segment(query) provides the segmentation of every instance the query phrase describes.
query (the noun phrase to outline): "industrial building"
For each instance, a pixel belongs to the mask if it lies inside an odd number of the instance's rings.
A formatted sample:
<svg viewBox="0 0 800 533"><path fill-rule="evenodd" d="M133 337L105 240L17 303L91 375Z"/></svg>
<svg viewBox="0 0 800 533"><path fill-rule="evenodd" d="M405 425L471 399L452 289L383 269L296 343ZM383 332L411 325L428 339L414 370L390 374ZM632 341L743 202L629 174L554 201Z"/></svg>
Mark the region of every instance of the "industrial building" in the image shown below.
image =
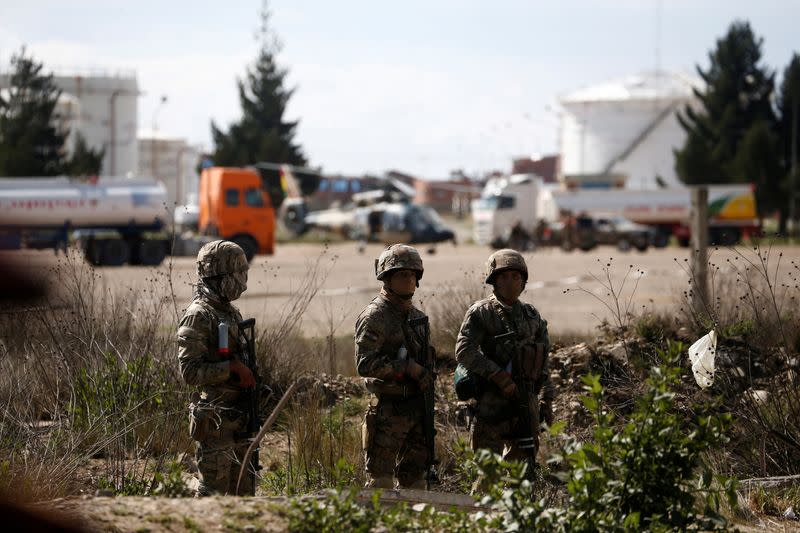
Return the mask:
<svg viewBox="0 0 800 533"><path fill-rule="evenodd" d="M84 74L54 75L54 83L63 91L57 106L59 124L70 132L67 144L68 148L73 145L77 132L84 137L89 147L96 149L105 149L101 175L123 176L136 173L138 169L138 158L136 134L139 91L135 72L105 72L91 71ZM0 89L7 89L10 85L10 74L0 74Z"/></svg>
<svg viewBox="0 0 800 533"><path fill-rule="evenodd" d="M675 171L673 150L683 145L686 135L675 114L687 105L697 105L693 89L702 85L701 79L685 74L658 71L626 77L572 92L560 98L561 114L559 181L570 188L611 187L646 190L668 187L680 187L681 183Z"/></svg>
<svg viewBox="0 0 800 533"><path fill-rule="evenodd" d="M167 207L171 213L173 206L195 203L199 186L199 175L197 169L201 154L201 148L187 144L186 139L168 136L159 132L141 131L138 136L138 175L145 176L152 176L164 183L167 191Z"/></svg>

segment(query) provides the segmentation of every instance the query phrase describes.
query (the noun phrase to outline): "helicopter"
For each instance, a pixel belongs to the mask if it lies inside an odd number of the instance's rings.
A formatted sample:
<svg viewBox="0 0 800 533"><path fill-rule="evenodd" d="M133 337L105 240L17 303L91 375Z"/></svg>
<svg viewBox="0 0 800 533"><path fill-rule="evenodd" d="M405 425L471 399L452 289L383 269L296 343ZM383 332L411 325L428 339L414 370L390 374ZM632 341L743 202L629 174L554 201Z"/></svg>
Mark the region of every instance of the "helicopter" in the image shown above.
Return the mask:
<svg viewBox="0 0 800 533"><path fill-rule="evenodd" d="M435 250L435 244L448 241L456 243L455 232L446 226L436 211L429 206L410 203L414 189L401 181L389 179L384 188L352 194L351 202L344 206L304 213L301 226L296 223L292 225L302 233L314 229L338 234L361 243L359 250L363 252L363 244L370 242L389 244L401 242L411 244L430 244L428 251L432 254Z"/></svg>

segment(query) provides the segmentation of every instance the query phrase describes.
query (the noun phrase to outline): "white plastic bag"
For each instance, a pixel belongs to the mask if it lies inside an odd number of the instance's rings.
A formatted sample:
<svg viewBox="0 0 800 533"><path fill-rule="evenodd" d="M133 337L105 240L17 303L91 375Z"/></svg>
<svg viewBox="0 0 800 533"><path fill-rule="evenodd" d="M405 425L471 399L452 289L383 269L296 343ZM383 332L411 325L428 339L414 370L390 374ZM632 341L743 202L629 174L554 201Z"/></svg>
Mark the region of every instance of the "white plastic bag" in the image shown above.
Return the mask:
<svg viewBox="0 0 800 533"><path fill-rule="evenodd" d="M688 351L690 360L692 364L692 371L699 386L704 389L709 387L713 384L713 380L715 369L715 356L717 341L716 331L712 330L707 334L691 345Z"/></svg>

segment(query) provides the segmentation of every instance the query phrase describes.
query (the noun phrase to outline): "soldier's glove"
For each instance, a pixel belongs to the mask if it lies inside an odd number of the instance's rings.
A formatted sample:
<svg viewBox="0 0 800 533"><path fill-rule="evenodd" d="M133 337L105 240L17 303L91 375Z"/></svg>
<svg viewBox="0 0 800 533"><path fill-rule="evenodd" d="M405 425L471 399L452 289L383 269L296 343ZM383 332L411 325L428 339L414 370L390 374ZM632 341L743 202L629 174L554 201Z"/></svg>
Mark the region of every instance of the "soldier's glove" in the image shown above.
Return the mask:
<svg viewBox="0 0 800 533"><path fill-rule="evenodd" d="M237 383L240 388L251 388L255 386L255 379L250 369L240 361L234 359L230 361L229 369L231 376Z"/></svg>
<svg viewBox="0 0 800 533"><path fill-rule="evenodd" d="M539 408L539 416L540 422L545 422L548 426L552 426L554 419L554 415L551 404L543 402L541 402Z"/></svg>
<svg viewBox="0 0 800 533"><path fill-rule="evenodd" d="M433 385L434 375L421 365L412 359L409 359L406 368L406 374L416 382L422 391L425 391Z"/></svg>
<svg viewBox="0 0 800 533"><path fill-rule="evenodd" d="M511 374L502 370L500 370L488 376L489 380L497 386L505 397L511 397L515 395L517 391L517 387L512 378Z"/></svg>

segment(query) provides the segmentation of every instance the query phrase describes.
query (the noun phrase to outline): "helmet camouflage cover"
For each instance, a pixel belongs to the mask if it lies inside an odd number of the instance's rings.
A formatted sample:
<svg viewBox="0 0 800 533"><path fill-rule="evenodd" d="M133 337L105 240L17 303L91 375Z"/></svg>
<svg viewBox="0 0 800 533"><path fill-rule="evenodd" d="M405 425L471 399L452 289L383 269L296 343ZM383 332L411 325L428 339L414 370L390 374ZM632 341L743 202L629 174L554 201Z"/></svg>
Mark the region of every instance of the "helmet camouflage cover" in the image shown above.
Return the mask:
<svg viewBox="0 0 800 533"><path fill-rule="evenodd" d="M236 273L248 268L248 263L244 252L240 246L230 241L224 240L217 240L206 244L199 250L197 258L197 273L200 278L211 278Z"/></svg>
<svg viewBox="0 0 800 533"><path fill-rule="evenodd" d="M502 272L510 270L516 270L520 272L525 282L527 282L528 276L528 271L526 263L522 255L518 252L512 249L502 249L493 253L489 258L487 262L485 283L489 284L493 284L495 276Z"/></svg>
<svg viewBox="0 0 800 533"><path fill-rule="evenodd" d="M375 261L375 272L378 280L383 280L386 274L399 270L411 270L416 272L417 276L417 281L421 279L424 271L421 257L418 251L414 248L410 246L402 244L395 244L386 248Z"/></svg>

